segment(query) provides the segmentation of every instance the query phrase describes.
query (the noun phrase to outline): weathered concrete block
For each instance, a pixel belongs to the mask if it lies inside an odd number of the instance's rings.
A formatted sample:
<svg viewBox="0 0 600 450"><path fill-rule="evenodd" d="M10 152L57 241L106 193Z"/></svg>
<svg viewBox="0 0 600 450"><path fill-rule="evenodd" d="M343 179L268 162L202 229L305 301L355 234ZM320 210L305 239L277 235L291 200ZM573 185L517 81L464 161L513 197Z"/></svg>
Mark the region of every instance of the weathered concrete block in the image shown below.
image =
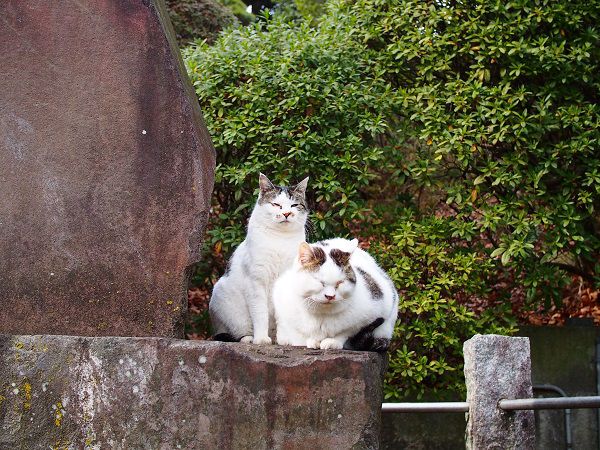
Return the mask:
<svg viewBox="0 0 600 450"><path fill-rule="evenodd" d="M173 38L162 0L64 1L58 2L7 0L0 2L0 52L2 56L0 84L0 307L0 333L145 336L182 336L186 299L186 268L199 259L199 248L213 183L214 151Z"/></svg>
<svg viewBox="0 0 600 450"><path fill-rule="evenodd" d="M117 449L374 449L378 448L383 358L375 353L340 351L326 351L156 338L98 338L55 336L5 336L0 336L0 449L32 449L64 448Z"/></svg>
<svg viewBox="0 0 600 450"><path fill-rule="evenodd" d="M530 347L528 338L493 335L477 335L464 343L465 375L469 408L467 430L467 449L490 449L533 449L535 445L535 423L533 411L502 411L497 406L499 399L532 398Z"/></svg>

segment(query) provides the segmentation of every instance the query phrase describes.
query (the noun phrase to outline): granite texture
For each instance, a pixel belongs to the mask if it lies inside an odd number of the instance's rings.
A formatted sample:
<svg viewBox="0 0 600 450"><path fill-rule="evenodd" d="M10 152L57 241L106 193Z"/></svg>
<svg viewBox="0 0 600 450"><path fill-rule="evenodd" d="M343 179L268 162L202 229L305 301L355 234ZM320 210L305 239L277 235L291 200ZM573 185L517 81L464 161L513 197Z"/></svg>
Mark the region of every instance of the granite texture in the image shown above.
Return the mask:
<svg viewBox="0 0 600 450"><path fill-rule="evenodd" d="M0 182L0 333L144 336L182 337L188 267L199 260L199 249L208 214L214 174L215 155L194 94L182 64L162 0L65 0L60 2L7 0L0 3Z"/></svg>
<svg viewBox="0 0 600 450"><path fill-rule="evenodd" d="M533 411L529 410L519 411L503 411L497 407L498 400L505 399L532 398L530 346L528 338L493 335L476 335L464 343L465 375L469 408L467 430L467 449L480 450L535 449L535 421Z"/></svg>
<svg viewBox="0 0 600 450"><path fill-rule="evenodd" d="M331 350L327 351L273 346L150 338L46 336L18 336L0 335L0 449L46 449L50 448L125 449L378 449L383 357L375 353Z"/></svg>

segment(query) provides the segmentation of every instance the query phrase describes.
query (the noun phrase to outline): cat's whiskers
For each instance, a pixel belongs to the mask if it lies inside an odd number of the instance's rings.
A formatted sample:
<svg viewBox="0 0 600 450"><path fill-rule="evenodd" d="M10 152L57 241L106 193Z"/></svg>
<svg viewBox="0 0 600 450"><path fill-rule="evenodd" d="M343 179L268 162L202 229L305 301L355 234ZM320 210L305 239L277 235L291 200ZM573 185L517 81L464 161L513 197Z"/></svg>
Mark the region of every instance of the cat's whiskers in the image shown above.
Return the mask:
<svg viewBox="0 0 600 450"><path fill-rule="evenodd" d="M307 306L309 310L316 311L320 310L323 304L323 303L316 298L312 297L308 297L307 300L309 300Z"/></svg>

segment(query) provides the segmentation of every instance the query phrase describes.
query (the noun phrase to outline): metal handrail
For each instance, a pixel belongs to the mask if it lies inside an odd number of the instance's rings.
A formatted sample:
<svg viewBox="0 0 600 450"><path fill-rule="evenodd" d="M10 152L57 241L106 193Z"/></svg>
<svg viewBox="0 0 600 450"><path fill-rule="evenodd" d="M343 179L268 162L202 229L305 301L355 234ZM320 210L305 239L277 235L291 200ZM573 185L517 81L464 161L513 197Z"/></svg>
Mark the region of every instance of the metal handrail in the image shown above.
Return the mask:
<svg viewBox="0 0 600 450"><path fill-rule="evenodd" d="M396 413L403 412L427 412L431 413L436 412L468 412L469 406L467 402L426 402L422 403L382 403L382 412Z"/></svg>
<svg viewBox="0 0 600 450"><path fill-rule="evenodd" d="M579 408L600 408L600 396L583 396L580 397L539 398L519 399L501 399L498 403L498 408L505 410L528 410L551 409L564 409L568 408L572 409Z"/></svg>
<svg viewBox="0 0 600 450"><path fill-rule="evenodd" d="M587 396L585 397L536 398L516 399L502 399L498 401L498 408L505 410L524 410L557 409L600 408L600 396ZM391 413L426 412L469 412L469 405L467 402L425 402L421 403L382 403L382 412Z"/></svg>

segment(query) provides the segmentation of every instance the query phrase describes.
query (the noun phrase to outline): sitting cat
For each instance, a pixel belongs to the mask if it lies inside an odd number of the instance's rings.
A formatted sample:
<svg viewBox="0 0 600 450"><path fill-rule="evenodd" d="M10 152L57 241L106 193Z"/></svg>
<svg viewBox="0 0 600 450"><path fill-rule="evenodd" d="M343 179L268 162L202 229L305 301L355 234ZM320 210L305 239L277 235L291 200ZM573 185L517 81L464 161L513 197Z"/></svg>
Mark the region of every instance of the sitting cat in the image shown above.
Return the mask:
<svg viewBox="0 0 600 450"><path fill-rule="evenodd" d="M274 338L274 328L271 298L271 291L274 280L292 263L300 243L305 241L305 226L308 215L305 197L308 178L291 187L274 186L264 174L259 175L260 194L249 220L246 239L237 247L230 260L227 271L215 284L209 306L209 311L216 340L251 342L258 344L271 344L270 333Z"/></svg>
<svg viewBox="0 0 600 450"><path fill-rule="evenodd" d="M365 350L385 351L389 346L397 316L398 295L392 281L368 253L357 247L359 241L336 238L310 245L305 242L301 243L293 266L279 277L273 287L273 301L277 327L276 342L282 345L305 346L310 348L335 349L347 348Z"/></svg>

